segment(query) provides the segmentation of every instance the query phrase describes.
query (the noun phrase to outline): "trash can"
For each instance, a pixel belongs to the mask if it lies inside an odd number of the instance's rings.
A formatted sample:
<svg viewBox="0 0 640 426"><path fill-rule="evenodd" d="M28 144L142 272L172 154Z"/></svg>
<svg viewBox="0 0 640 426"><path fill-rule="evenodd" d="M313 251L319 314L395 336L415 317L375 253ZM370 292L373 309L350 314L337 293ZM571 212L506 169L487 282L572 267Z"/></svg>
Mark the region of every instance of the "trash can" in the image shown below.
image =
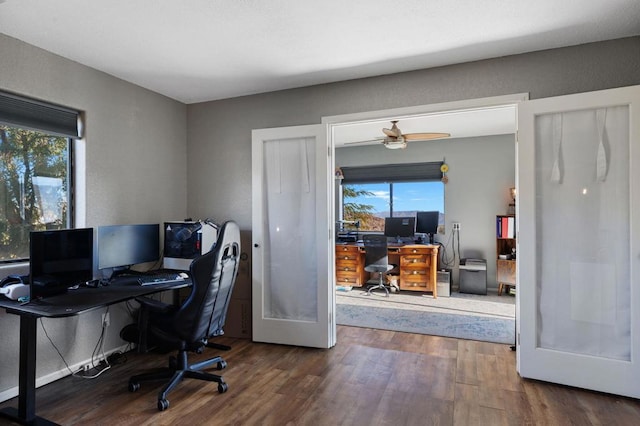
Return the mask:
<svg viewBox="0 0 640 426"><path fill-rule="evenodd" d="M486 259L461 259L459 270L459 291L462 293L480 294L487 295L487 290Z"/></svg>

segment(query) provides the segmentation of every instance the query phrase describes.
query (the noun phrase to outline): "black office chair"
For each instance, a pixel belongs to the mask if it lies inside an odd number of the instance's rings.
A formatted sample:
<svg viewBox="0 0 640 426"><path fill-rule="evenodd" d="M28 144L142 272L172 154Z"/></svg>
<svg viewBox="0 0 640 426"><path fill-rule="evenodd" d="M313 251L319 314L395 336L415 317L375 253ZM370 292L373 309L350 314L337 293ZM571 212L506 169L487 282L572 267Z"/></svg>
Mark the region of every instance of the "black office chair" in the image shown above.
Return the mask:
<svg viewBox="0 0 640 426"><path fill-rule="evenodd" d="M190 266L190 272L193 283L190 294L179 307L162 303L152 299L140 298L141 308L147 316L148 330L155 342L165 347L178 348L177 357L170 357L168 369L132 376L129 380L129 390L133 392L139 390L141 382L157 380L170 379L158 395L157 407L161 412L170 406L166 395L184 378L189 378L217 382L219 393L227 392L228 386L221 376L201 370L215 365L219 371L226 367L226 362L219 356L189 365L187 355L188 351L200 353L207 344L209 338L222 335L230 298L237 275L240 258L240 232L236 222L230 221L222 225L215 245L211 251L195 259Z"/></svg>
<svg viewBox="0 0 640 426"><path fill-rule="evenodd" d="M364 270L373 273L378 273L379 278L378 283L367 286L367 295L371 295L373 291L381 289L385 291L387 298L389 295L389 287L385 285L386 273L396 266L388 263L388 258L387 237L383 235L364 235L363 239L365 251L365 265Z"/></svg>

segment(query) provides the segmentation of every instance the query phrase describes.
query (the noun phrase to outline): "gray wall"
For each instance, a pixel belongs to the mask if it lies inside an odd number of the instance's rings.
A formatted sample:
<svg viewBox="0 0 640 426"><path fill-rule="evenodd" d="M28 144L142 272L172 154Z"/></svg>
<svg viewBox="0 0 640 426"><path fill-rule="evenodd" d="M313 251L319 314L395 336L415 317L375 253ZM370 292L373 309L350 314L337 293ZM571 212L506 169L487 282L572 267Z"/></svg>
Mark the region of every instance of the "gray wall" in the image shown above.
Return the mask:
<svg viewBox="0 0 640 426"><path fill-rule="evenodd" d="M186 154L186 106L170 99L0 34L0 90L16 93L79 109L85 114L86 144L86 196L87 200L86 225L90 227L109 224L159 222L170 219L182 219L187 215ZM63 320L43 320L42 324L69 364L86 361L90 357L100 332L101 311ZM18 318L1 310L0 324L3 343L0 347L0 400L10 396L18 381ZM37 376L55 378L57 371L64 371L64 364L39 328ZM122 305L111 307L111 325L108 330L106 350L116 347L124 343L118 338L120 328L131 320ZM27 267L0 268L0 278L14 272L26 273Z"/></svg>
<svg viewBox="0 0 640 426"><path fill-rule="evenodd" d="M495 215L505 214L510 200L508 189L515 186L515 135L501 135L499 136L453 139L428 142L412 142L406 150L388 150L381 145L343 148L336 149L335 161L337 167L379 164L396 164L418 162L441 161L444 157L449 167L448 182L445 186L445 235L437 235L436 240L445 245L445 258L450 259L456 253L456 262L453 266L453 278L454 288L458 283L457 261L460 257L487 258L487 285L492 288L497 288L494 259L496 254L495 233ZM451 237L452 222L459 222L461 226L459 244L454 244Z"/></svg>
<svg viewBox="0 0 640 426"><path fill-rule="evenodd" d="M195 216L212 215L217 221L233 217L244 230L251 227L251 129L321 123L321 117L527 92L532 99L640 84L640 37L635 37L493 59L438 68L302 88L190 105L188 111L189 211ZM492 152L488 148L482 157L471 155L464 156L463 141L458 145L452 144L445 156L450 161L455 152L460 152L459 163L453 165L446 193L447 219L462 222L461 249L463 256L481 255L489 260L495 256L495 234L492 216L505 213L508 196L506 189L514 185L514 164L500 164L505 176L488 176L482 181L468 178L474 171L482 176L496 171L479 168L478 158L485 158L489 165L497 155L506 155L515 163L513 151ZM495 286L495 265L489 261L488 286ZM456 170L469 171L456 182ZM454 190L460 180L466 183L465 187ZM454 285L458 279L454 268Z"/></svg>
<svg viewBox="0 0 640 426"><path fill-rule="evenodd" d="M321 117L509 94L529 92L531 99L640 84L640 37L630 38L506 57L431 69L289 90L190 105L187 109L188 126L188 161L190 166L188 177L188 208L193 216L214 215L216 220L234 218L244 230L251 227L251 129L321 123Z"/></svg>

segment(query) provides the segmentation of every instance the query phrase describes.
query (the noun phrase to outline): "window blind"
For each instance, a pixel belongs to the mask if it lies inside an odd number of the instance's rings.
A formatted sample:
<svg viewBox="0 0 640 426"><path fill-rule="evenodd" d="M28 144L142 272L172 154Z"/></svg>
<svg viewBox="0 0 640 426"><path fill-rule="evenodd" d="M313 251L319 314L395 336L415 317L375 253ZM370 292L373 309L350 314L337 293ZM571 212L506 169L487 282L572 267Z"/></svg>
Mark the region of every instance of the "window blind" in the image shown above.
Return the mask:
<svg viewBox="0 0 640 426"><path fill-rule="evenodd" d="M0 124L4 124L16 127L40 131L53 135L71 138L77 138L81 137L80 113L71 109L3 92L0 92Z"/></svg>
<svg viewBox="0 0 640 426"><path fill-rule="evenodd" d="M373 183L392 182L427 181L432 180L441 180L442 176L440 168L443 162L438 162L413 163L399 164L391 164L351 167L341 167L344 177L341 184Z"/></svg>

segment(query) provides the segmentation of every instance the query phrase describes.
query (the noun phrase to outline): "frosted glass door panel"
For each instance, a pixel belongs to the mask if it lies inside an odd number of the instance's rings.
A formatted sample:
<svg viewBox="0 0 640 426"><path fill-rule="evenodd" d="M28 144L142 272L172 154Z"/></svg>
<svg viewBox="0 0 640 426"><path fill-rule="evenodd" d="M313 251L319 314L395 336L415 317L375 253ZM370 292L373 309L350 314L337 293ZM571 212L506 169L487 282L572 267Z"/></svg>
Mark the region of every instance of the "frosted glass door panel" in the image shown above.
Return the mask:
<svg viewBox="0 0 640 426"><path fill-rule="evenodd" d="M630 360L631 353L630 282L630 243L629 108L625 105L613 107L540 115L535 120L535 151L536 249L537 265L536 296L538 300L538 347L620 360Z"/></svg>
<svg viewBox="0 0 640 426"><path fill-rule="evenodd" d="M264 314L266 318L293 319L311 321L317 321L317 289L316 214L315 155L313 139L307 138L296 140L270 141L264 142L264 183L266 222L263 244L266 258L270 267L265 274L264 289Z"/></svg>

